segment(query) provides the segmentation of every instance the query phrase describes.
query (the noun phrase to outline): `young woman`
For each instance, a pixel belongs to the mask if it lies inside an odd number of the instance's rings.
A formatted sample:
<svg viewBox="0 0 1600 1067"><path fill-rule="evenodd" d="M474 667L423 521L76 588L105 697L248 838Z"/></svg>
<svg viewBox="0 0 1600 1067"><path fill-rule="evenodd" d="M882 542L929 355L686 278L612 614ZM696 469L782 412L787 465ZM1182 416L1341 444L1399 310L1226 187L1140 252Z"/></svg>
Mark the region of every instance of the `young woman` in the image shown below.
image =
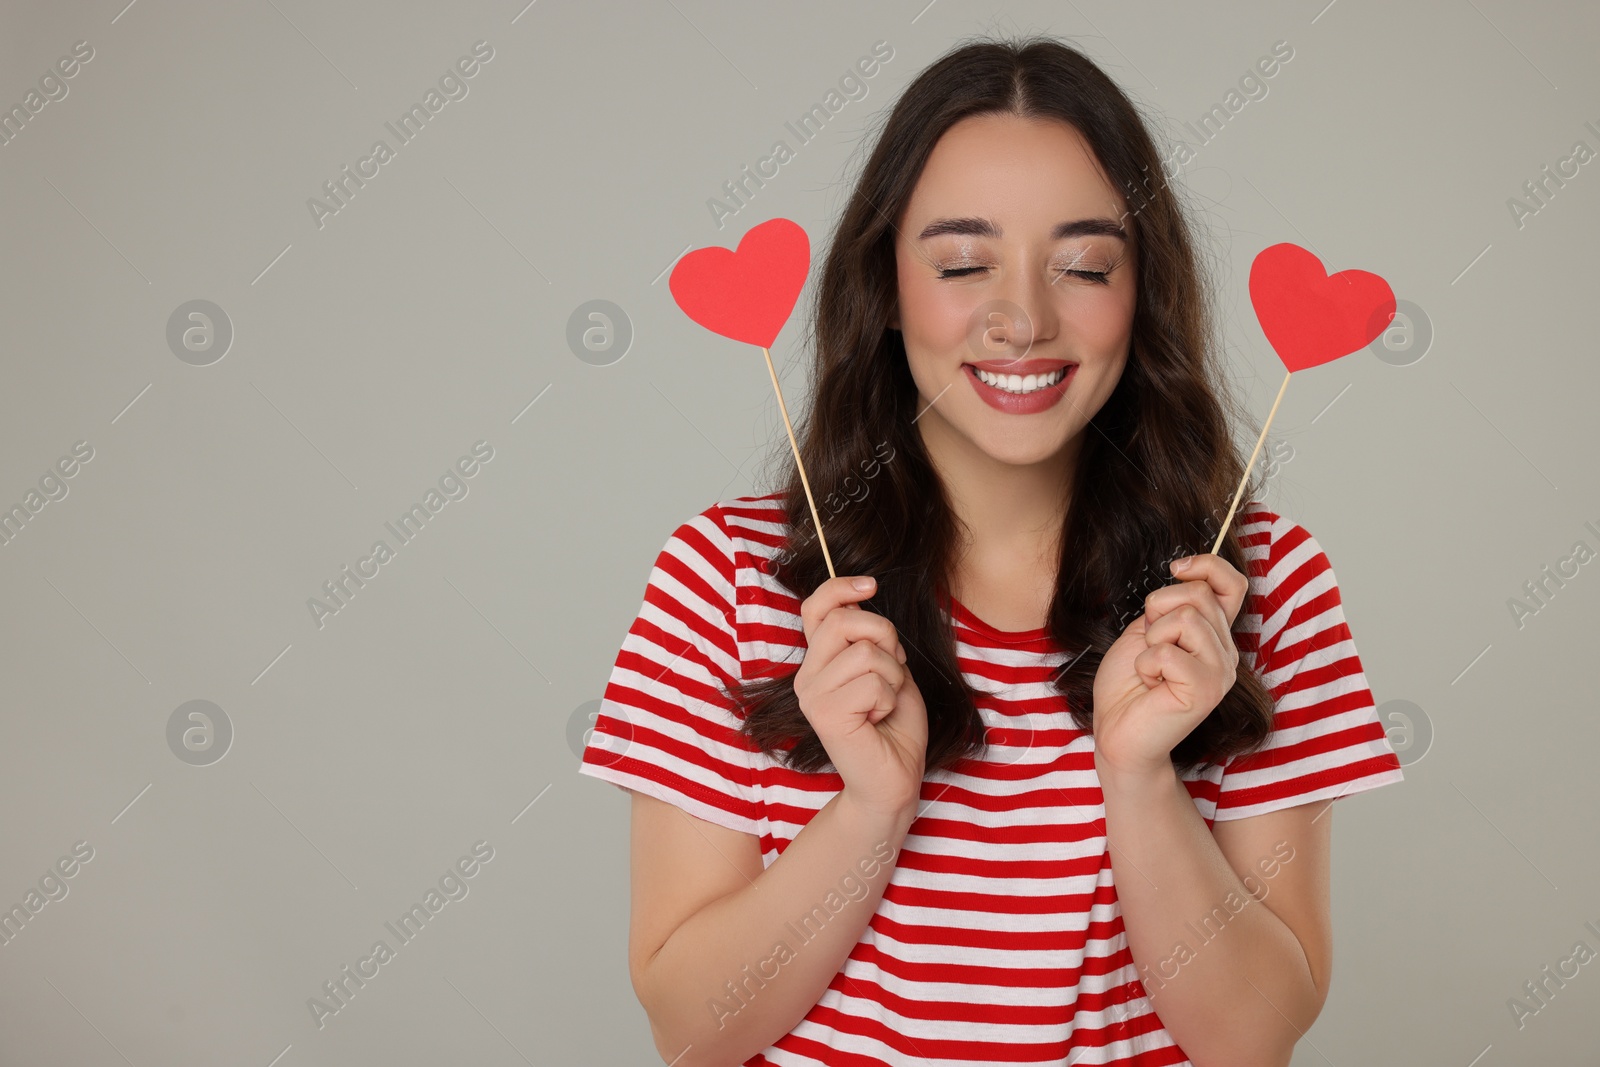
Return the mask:
<svg viewBox="0 0 1600 1067"><path fill-rule="evenodd" d="M918 76L892 110L846 207L816 288L814 389L800 444L838 577L830 580L797 471L782 491L721 501L681 524L663 547L615 664L580 770L633 793L630 973L662 1058L678 1067L951 1064L1280 1066L1321 1010L1330 983L1329 852L1332 799L1403 779L1374 708L1327 556L1306 530L1247 495L1216 555L1209 552L1243 472L1194 246L1154 144L1130 100L1083 54L1050 39L960 46Z"/></svg>

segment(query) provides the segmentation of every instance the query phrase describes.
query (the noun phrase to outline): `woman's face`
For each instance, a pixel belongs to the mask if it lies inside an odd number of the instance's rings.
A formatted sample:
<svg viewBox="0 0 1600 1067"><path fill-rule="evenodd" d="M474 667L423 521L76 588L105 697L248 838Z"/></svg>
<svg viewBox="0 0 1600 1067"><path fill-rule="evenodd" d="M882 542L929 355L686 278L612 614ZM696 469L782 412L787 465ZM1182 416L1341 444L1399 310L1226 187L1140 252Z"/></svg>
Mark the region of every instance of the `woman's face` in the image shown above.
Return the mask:
<svg viewBox="0 0 1600 1067"><path fill-rule="evenodd" d="M918 421L925 440L936 448L965 446L1006 464L1027 465L1061 457L1112 393L1126 364L1136 298L1135 250L1125 201L1101 170L1082 134L1063 122L992 114L966 118L945 131L930 155L897 228L898 305L890 324L901 331L920 401ZM976 373L984 368L1001 376L986 384Z"/></svg>

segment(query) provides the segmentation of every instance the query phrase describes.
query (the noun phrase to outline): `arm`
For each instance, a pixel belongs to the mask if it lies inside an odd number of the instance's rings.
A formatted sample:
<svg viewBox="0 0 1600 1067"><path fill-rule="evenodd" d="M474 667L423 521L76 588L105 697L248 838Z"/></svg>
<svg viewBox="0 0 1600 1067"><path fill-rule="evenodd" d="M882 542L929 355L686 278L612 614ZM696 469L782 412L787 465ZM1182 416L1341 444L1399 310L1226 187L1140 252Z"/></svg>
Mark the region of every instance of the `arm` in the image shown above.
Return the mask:
<svg viewBox="0 0 1600 1067"><path fill-rule="evenodd" d="M1295 1043L1321 1012L1331 976L1328 870L1332 801L1320 801L1248 818L1218 823L1209 831L1177 773L1119 775L1096 760L1103 791L1113 871L1131 955L1158 1016L1197 1067L1287 1067Z"/></svg>
<svg viewBox="0 0 1600 1067"><path fill-rule="evenodd" d="M817 1004L874 915L915 812L915 805L891 817L861 809L844 790L829 800L771 865L763 870L757 837L696 819L666 803L635 792L632 819L633 904L629 956L634 989L649 1018L658 1054L675 1067L735 1067L784 1036Z"/></svg>

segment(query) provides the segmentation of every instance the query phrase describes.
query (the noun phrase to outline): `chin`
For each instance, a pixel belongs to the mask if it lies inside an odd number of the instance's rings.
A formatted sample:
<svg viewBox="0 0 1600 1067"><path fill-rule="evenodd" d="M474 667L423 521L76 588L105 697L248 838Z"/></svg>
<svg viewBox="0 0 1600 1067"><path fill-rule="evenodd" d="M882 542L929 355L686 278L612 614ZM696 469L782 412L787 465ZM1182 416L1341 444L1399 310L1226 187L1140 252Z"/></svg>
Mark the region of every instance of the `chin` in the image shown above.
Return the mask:
<svg viewBox="0 0 1600 1067"><path fill-rule="evenodd" d="M1038 434L1024 430L1011 435L982 437L974 439L976 445L986 455L996 462L1019 467L1031 466L1047 462L1059 456L1070 442L1071 438L1052 432L1047 440Z"/></svg>

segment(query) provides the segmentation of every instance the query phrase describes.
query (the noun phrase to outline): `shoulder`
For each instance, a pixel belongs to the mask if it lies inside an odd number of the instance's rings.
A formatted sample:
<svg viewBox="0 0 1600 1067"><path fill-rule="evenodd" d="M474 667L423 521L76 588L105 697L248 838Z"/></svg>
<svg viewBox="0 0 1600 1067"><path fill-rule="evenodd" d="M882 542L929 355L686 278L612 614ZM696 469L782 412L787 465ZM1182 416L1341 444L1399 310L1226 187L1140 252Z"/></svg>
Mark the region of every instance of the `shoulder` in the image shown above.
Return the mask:
<svg viewBox="0 0 1600 1067"><path fill-rule="evenodd" d="M756 569L781 546L786 537L787 519L780 493L726 498L710 505L681 523L671 534L668 547L691 548L735 586L747 584L748 578L741 580L741 572Z"/></svg>
<svg viewBox="0 0 1600 1067"><path fill-rule="evenodd" d="M685 524L706 531L714 531L718 564L725 568L727 603L731 609L727 616L747 679L788 671L804 656L805 645L800 612L803 598L777 579L777 562L790 546L791 530L782 492L727 498L709 507Z"/></svg>
<svg viewBox="0 0 1600 1067"><path fill-rule="evenodd" d="M798 616L799 600L776 580L774 561L787 545L790 531L782 493L737 496L720 500L681 523L669 538L661 560L698 573L714 590L731 623L759 620L782 626Z"/></svg>
<svg viewBox="0 0 1600 1067"><path fill-rule="evenodd" d="M724 499L710 506L702 515L713 516L726 535L732 550L740 556L765 555L778 550L787 535L787 514L780 492L761 495L747 495ZM736 563L753 564L750 560L736 558Z"/></svg>
<svg viewBox="0 0 1600 1067"><path fill-rule="evenodd" d="M1263 669L1275 679L1282 666L1325 645L1348 641L1349 635L1340 591L1332 564L1320 543L1304 525L1255 501L1239 512L1239 536L1248 563L1251 595L1246 629L1252 632Z"/></svg>
<svg viewBox="0 0 1600 1067"><path fill-rule="evenodd" d="M1237 519L1237 534L1248 563L1251 591L1264 618L1333 584L1331 564L1321 545L1305 526L1257 501L1251 501L1241 507Z"/></svg>

